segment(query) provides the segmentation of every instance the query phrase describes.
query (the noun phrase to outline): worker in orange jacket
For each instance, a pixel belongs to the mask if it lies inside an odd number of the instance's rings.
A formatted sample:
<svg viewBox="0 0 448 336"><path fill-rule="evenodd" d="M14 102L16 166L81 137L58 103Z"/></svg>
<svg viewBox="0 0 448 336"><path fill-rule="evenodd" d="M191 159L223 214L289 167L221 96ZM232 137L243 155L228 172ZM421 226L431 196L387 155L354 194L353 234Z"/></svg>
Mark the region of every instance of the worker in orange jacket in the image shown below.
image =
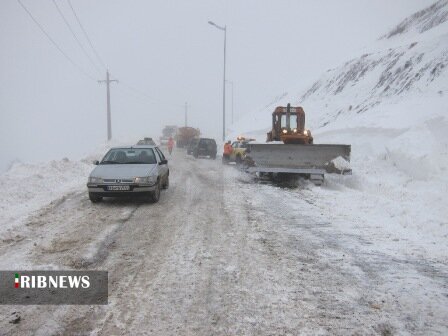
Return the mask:
<svg viewBox="0 0 448 336"><path fill-rule="evenodd" d="M168 149L170 156L172 153L172 152L174 145L174 141L172 137L170 137L168 141Z"/></svg>
<svg viewBox="0 0 448 336"><path fill-rule="evenodd" d="M230 155L232 154L233 148L231 144L231 142L230 140L224 144L223 158L222 159L223 163L228 163L230 160Z"/></svg>

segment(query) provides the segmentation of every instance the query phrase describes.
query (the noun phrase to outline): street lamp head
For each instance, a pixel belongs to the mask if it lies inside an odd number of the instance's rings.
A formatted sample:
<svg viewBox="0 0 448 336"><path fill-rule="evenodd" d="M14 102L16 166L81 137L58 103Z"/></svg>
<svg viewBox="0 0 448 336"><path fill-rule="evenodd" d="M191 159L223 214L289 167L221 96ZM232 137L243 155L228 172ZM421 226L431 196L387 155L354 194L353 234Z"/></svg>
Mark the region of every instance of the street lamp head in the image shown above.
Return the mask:
<svg viewBox="0 0 448 336"><path fill-rule="evenodd" d="M222 27L218 25L211 21L208 21L209 24L217 28L218 29L223 30L221 31L226 31L226 26Z"/></svg>

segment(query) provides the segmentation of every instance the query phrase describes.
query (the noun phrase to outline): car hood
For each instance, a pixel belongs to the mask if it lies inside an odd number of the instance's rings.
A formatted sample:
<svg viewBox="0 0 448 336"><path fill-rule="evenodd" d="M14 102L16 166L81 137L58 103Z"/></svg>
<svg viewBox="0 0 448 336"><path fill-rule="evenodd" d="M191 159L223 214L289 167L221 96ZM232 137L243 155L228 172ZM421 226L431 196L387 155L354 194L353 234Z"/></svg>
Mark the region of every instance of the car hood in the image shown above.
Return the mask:
<svg viewBox="0 0 448 336"><path fill-rule="evenodd" d="M105 179L116 179L120 178L122 179L147 176L151 173L156 170L157 164L106 164L102 165L99 165L91 172L90 177L99 177Z"/></svg>

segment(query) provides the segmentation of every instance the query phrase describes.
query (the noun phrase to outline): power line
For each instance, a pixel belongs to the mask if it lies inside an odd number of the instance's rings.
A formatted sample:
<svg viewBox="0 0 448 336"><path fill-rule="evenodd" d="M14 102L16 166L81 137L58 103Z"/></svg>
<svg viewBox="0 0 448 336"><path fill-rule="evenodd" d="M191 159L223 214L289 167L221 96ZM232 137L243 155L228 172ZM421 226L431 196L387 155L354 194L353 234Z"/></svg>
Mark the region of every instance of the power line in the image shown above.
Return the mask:
<svg viewBox="0 0 448 336"><path fill-rule="evenodd" d="M95 54L99 61L104 67L107 71L107 67L97 51L82 24L77 14L72 5L71 0L67 0L68 3L72 11L74 16L91 48ZM153 102L153 103L166 104L172 105L171 102L166 102L152 97L148 95L142 90L136 88L122 81L120 81L123 87L132 92ZM89 56L82 44L77 37L75 33L60 9L55 0L52 0L56 7L59 13L70 30L74 38L75 38L79 45L97 69L96 65Z"/></svg>
<svg viewBox="0 0 448 336"><path fill-rule="evenodd" d="M62 18L66 25L70 31L72 35L78 44L79 46L90 61L100 74L101 74L101 70L93 60L89 54L87 52L69 23L66 18L63 14L61 10L57 4L55 0L52 0L59 14Z"/></svg>
<svg viewBox="0 0 448 336"><path fill-rule="evenodd" d="M67 0L68 3L79 25L84 34L85 37L96 56L105 69L107 69L107 67L98 53L94 47L87 33L78 17L78 16L72 5L70 0Z"/></svg>
<svg viewBox="0 0 448 336"><path fill-rule="evenodd" d="M146 99L154 104L160 104L173 106L184 107L184 104L173 103L171 102L165 101L152 97L144 92L144 91L137 88L126 83L121 80L120 79L121 86L131 92L132 92L136 95Z"/></svg>
<svg viewBox="0 0 448 336"><path fill-rule="evenodd" d="M67 0L68 3L80 27L83 32L85 37L89 44L91 48L100 62L104 67L107 71L108 67L105 64L105 63L99 55L99 54L93 44L82 24L77 14L72 5L71 0ZM156 99L148 95L142 90L140 90L122 81L120 81L122 87L126 88L128 90L133 92L133 93L152 101L154 103L169 104L171 103L161 101L161 100ZM54 3L55 0L53 0Z"/></svg>
<svg viewBox="0 0 448 336"><path fill-rule="evenodd" d="M45 30L42 26L34 17L24 4L19 0L17 0L18 2L21 6L28 14L38 27L41 31L49 40L60 53L76 68L82 73L86 76L93 80L95 80L95 78L90 75L84 70L67 55L59 46L55 41Z"/></svg>
<svg viewBox="0 0 448 336"><path fill-rule="evenodd" d="M136 94L141 96L153 102L154 103L160 103L165 104L165 102L163 102L148 95L142 91L124 82L121 82L122 85L127 89L135 93Z"/></svg>

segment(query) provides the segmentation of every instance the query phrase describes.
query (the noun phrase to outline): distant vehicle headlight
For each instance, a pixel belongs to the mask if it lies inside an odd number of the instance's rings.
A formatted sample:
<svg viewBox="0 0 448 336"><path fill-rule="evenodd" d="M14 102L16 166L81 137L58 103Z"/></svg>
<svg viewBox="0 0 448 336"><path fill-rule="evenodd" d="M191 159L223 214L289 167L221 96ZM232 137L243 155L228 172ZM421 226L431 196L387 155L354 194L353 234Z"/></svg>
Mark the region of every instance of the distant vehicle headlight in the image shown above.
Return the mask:
<svg viewBox="0 0 448 336"><path fill-rule="evenodd" d="M308 135L308 130L304 130L303 134L306 135Z"/></svg>
<svg viewBox="0 0 448 336"><path fill-rule="evenodd" d="M288 133L287 129L283 129L282 132L283 134L287 134Z"/></svg>
<svg viewBox="0 0 448 336"><path fill-rule="evenodd" d="M297 133L297 128L294 128L293 131L293 133Z"/></svg>
<svg viewBox="0 0 448 336"><path fill-rule="evenodd" d="M156 177L154 176L148 176L144 177L135 177L134 179L134 183L139 184L149 184L151 185L156 183Z"/></svg>
<svg viewBox="0 0 448 336"><path fill-rule="evenodd" d="M88 180L89 183L103 183L103 179L99 177L89 177Z"/></svg>

